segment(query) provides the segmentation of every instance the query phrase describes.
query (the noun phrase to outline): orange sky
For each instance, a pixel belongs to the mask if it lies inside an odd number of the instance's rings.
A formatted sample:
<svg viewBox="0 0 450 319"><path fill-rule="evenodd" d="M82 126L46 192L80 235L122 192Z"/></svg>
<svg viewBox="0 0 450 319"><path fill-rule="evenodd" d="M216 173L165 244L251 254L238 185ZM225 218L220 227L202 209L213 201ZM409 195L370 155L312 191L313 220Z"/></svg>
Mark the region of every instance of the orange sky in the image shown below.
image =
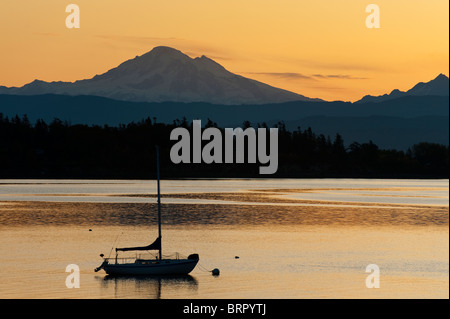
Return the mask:
<svg viewBox="0 0 450 319"><path fill-rule="evenodd" d="M166 1L144 0L38 0L0 1L0 86L21 86L36 79L48 81L73 81L88 78L104 72L126 60L142 54L159 45L174 47L193 57L205 55L215 60L232 72L308 96L332 100L354 101L367 94L377 95L387 93L394 89L407 90L418 82L431 80L440 73L449 74L449 0L372 0L368 2L359 0L174 0ZM66 6L71 3L79 5L81 13L81 29L66 29ZM364 9L372 2L380 7L381 29L368 29L365 24L367 14Z"/></svg>

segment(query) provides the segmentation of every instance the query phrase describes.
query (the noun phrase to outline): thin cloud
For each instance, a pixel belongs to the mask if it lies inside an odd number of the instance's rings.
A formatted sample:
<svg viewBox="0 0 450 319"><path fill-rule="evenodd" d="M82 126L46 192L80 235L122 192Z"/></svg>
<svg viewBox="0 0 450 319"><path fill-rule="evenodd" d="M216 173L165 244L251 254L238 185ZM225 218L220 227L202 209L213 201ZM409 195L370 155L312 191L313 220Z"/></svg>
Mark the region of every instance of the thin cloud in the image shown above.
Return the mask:
<svg viewBox="0 0 450 319"><path fill-rule="evenodd" d="M333 79L354 80L364 80L369 78L363 77L359 77L346 74L318 74L306 75L301 73L289 72L245 72L246 74L270 76L275 77L287 79L294 79L311 80L316 81L322 79Z"/></svg>
<svg viewBox="0 0 450 319"><path fill-rule="evenodd" d="M245 72L246 74L259 75L271 76L280 78L297 79L303 79L314 80L314 78L310 76L305 75L300 73L286 72Z"/></svg>
<svg viewBox="0 0 450 319"><path fill-rule="evenodd" d="M372 63L359 63L355 62L350 59L345 60L327 61L322 61L313 59L294 57L289 56L271 55L265 55L264 58L269 61L273 61L285 63L289 65L293 65L305 67L309 69L326 70L335 70L335 72L364 72L385 71L386 67L381 65L377 65Z"/></svg>
<svg viewBox="0 0 450 319"><path fill-rule="evenodd" d="M354 71L367 72L384 70L385 68L381 66L377 65L367 64L349 63L339 62L329 62L311 61L307 61L309 62L305 62L305 64L311 67L315 67L323 69L336 70L340 71L345 70L350 70Z"/></svg>
<svg viewBox="0 0 450 319"><path fill-rule="evenodd" d="M324 79L339 79L358 80L364 80L369 78L363 77L358 77L345 74L333 74L329 75L319 74L315 74L311 76Z"/></svg>

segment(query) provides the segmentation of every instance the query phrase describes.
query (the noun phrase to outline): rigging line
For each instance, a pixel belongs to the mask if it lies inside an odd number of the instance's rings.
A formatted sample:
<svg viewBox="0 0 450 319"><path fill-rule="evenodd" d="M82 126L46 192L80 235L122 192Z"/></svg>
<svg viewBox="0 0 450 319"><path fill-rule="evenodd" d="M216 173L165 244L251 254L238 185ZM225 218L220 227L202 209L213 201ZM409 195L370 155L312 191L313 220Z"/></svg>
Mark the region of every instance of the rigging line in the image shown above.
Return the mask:
<svg viewBox="0 0 450 319"><path fill-rule="evenodd" d="M206 272L212 272L212 270L209 270L204 267L199 263L197 265L199 269L200 267L200 270L202 270Z"/></svg>
<svg viewBox="0 0 450 319"><path fill-rule="evenodd" d="M110 258L112 251L119 237L119 236L123 234L123 232L122 232L120 233L116 236L116 237L115 241L114 241L109 254L108 258Z"/></svg>

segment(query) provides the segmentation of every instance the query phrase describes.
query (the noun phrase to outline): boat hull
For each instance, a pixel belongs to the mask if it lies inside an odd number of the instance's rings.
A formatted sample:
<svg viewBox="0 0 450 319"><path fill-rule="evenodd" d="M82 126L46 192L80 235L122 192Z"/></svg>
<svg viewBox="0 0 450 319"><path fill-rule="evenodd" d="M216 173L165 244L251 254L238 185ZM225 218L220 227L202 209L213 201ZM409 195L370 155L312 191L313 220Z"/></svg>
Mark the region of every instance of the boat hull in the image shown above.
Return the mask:
<svg viewBox="0 0 450 319"><path fill-rule="evenodd" d="M135 276L170 275L182 275L189 274L194 269L198 262L198 260L186 259L166 259L159 261L142 261L133 263L115 264L106 264L102 267L107 274L113 276L118 276L122 275L129 276Z"/></svg>

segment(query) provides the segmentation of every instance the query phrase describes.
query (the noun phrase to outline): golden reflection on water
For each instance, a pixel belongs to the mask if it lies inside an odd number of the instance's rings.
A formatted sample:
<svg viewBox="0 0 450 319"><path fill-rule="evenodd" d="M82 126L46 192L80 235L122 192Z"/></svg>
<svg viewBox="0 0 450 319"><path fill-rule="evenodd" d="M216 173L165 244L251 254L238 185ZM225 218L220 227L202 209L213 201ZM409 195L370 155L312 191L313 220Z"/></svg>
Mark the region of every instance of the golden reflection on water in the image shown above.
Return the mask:
<svg viewBox="0 0 450 319"><path fill-rule="evenodd" d="M362 207L342 206L294 206L270 204L264 205L204 204L163 204L162 209L168 213L163 215L163 223L173 225L215 224L220 225L336 225L359 226L392 226L396 225L449 226L449 208L444 206L384 205L371 205ZM72 202L4 202L0 207L0 227L12 226L43 225L149 225L156 223L156 204L130 203L94 203Z"/></svg>
<svg viewBox="0 0 450 319"><path fill-rule="evenodd" d="M341 201L325 200L298 199L294 197L289 197L289 195L311 194L315 194L319 193L328 195L335 191L340 195L346 194L352 196L414 198L431 198L448 199L448 195L444 196L428 195L421 195L420 192L448 192L448 188L442 187L427 188L413 187L407 188L391 187L389 188L327 188L305 189L270 189L248 190L237 192L217 192L175 193L163 194L164 198L173 198L188 199L207 200L228 201L236 203L263 203L268 204L272 203L281 204L307 204L348 205L372 205L376 206L395 205L406 205L404 204L392 203L386 204L378 202L376 203L365 202L360 200L356 203L351 201L339 200ZM153 194L122 194L110 196L131 197L145 197L152 198L157 197Z"/></svg>
<svg viewBox="0 0 450 319"><path fill-rule="evenodd" d="M155 238L156 232L155 227L139 226L91 226L92 232L85 226L55 226L11 227L1 232L0 263L2 267L0 274L0 298L184 298L188 299L205 298L435 298L448 298L448 228L437 226L365 226L361 227L328 225L243 226L193 225L189 227L167 225L163 230L164 251L169 252L177 251L186 254L197 252L200 256L200 265L186 278L170 280L160 280L153 278L110 278L103 272L96 273L92 270L101 263L100 253L109 254L115 239L119 236L117 245L146 244ZM81 270L81 289L65 288L66 266L73 263L79 265ZM377 264L381 270L381 289L369 289L365 287L366 267L370 264ZM218 278L204 271L219 268L222 272Z"/></svg>
<svg viewBox="0 0 450 319"><path fill-rule="evenodd" d="M281 197L280 194L300 194L299 189L266 190L219 193L164 194L164 198L204 199L226 201L228 204L163 204L163 247L166 252L178 251L183 254L199 253L201 267L197 267L187 278L110 278L101 272L96 273L92 270L100 264L99 253L111 254L115 238L117 246L149 244L156 236L156 203L104 203L84 202L6 201L0 202L0 298L235 298L449 298L449 205L416 205L409 203L377 203L333 201L319 201ZM81 267L81 289L69 289L65 287L65 267L73 262ZM370 264L377 264L381 270L381 289L369 289L365 287L366 267ZM220 267L221 275L215 278L203 270ZM123 194L131 198L153 195ZM336 190L330 189L314 190L322 193ZM378 189L357 189L369 193Z"/></svg>

